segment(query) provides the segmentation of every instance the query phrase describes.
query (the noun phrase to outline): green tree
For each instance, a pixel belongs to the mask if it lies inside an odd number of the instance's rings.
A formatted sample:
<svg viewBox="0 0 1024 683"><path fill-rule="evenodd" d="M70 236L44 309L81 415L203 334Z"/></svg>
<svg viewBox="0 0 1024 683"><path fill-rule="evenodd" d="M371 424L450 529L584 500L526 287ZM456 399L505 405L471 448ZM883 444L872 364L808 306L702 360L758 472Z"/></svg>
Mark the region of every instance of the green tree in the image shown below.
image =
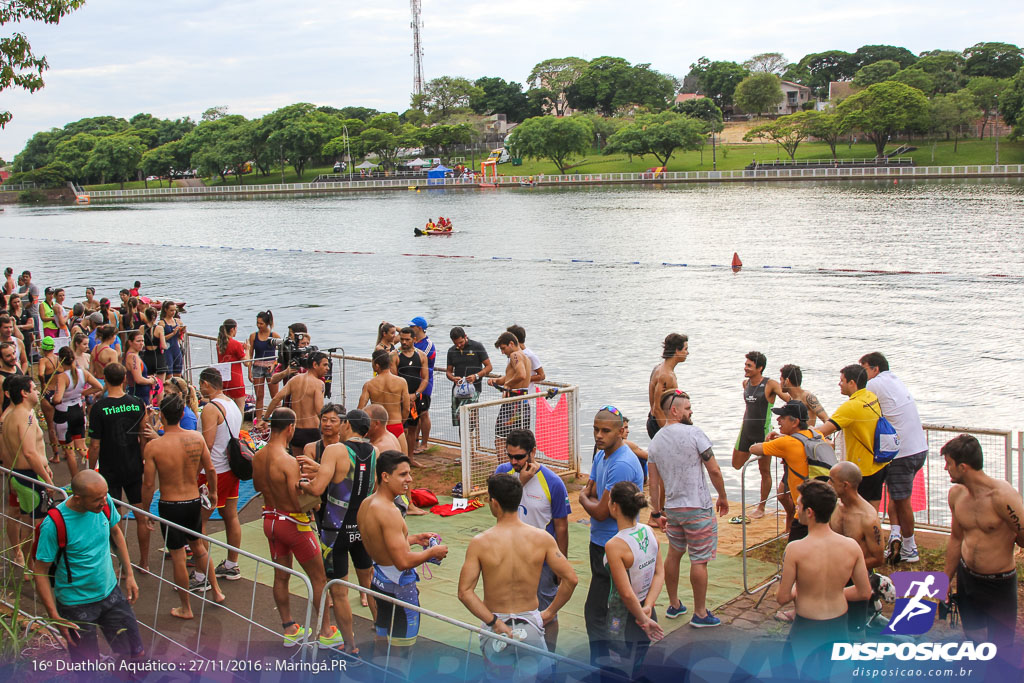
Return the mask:
<svg viewBox="0 0 1024 683"><path fill-rule="evenodd" d="M750 130L744 136L744 140L765 139L776 143L785 150L791 159L795 159L795 153L800 143L810 135L808 125L819 113L810 110L796 113L784 116Z"/></svg>
<svg viewBox="0 0 1024 683"><path fill-rule="evenodd" d="M125 133L99 138L90 153L88 161L83 169L85 173L94 177L99 177L101 183L112 181L119 182L123 190L124 183L136 174L142 156L145 151L145 147L141 139L134 135Z"/></svg>
<svg viewBox="0 0 1024 683"><path fill-rule="evenodd" d="M981 111L975 101L973 94L967 88L957 92L938 96L934 99L941 101L941 112L939 120L943 126L939 132L954 133L954 152L958 152L958 141L968 127L981 116Z"/></svg>
<svg viewBox="0 0 1024 683"><path fill-rule="evenodd" d="M675 80L652 69L649 64L631 65L626 59L604 56L591 61L566 92L567 101L572 108L587 111L596 111L600 114L610 116L620 109L630 105L640 105L656 112L668 107L668 102L676 90Z"/></svg>
<svg viewBox="0 0 1024 683"><path fill-rule="evenodd" d="M538 63L534 66L527 78L527 82L532 90L539 90L542 97L552 114L563 117L568 106L566 99L566 91L580 76L588 64L587 60L571 56L569 57L548 59Z"/></svg>
<svg viewBox="0 0 1024 683"><path fill-rule="evenodd" d="M734 95L735 104L743 111L758 115L776 109L778 105L783 99L783 95L780 78L773 73L759 72L751 75L741 81L736 87Z"/></svg>
<svg viewBox="0 0 1024 683"><path fill-rule="evenodd" d="M63 187L67 182L74 179L71 170L67 165L60 162L53 163L31 170L13 173L6 182L11 185L34 183L44 189Z"/></svg>
<svg viewBox="0 0 1024 683"><path fill-rule="evenodd" d="M365 129L363 122L357 119L348 119L342 122L345 126L341 135L331 139L323 147L322 156L332 159L339 160L349 156L348 163L354 163L356 158L361 158L365 156L365 151L360 135ZM344 134L346 128L349 135Z"/></svg>
<svg viewBox="0 0 1024 683"><path fill-rule="evenodd" d="M314 105L307 103L297 103L277 110L263 117L263 123L270 132L267 138L267 145L285 158L295 171L300 180L303 176L305 167L315 158L319 157L325 144L341 132L341 122L338 117L317 110Z"/></svg>
<svg viewBox="0 0 1024 683"><path fill-rule="evenodd" d="M349 106L341 108L337 114L341 119L358 119L366 123L375 116L379 115L381 112L372 108L356 106Z"/></svg>
<svg viewBox="0 0 1024 683"><path fill-rule="evenodd" d="M232 139L241 138L241 127L248 121L241 115L226 115L220 117L202 120L197 127L181 139L179 151L182 156L187 155L189 160L188 167L197 169L204 177L219 177L224 183L226 180L226 171L233 167L233 153L238 147Z"/></svg>
<svg viewBox="0 0 1024 683"><path fill-rule="evenodd" d="M43 72L49 67L45 56L35 54L28 39L24 33L16 32L12 34L0 37L0 92L13 87L21 88L33 93L44 87ZM58 24L61 19L84 4L84 0L8 0L0 4L0 27L32 21L42 22L48 24ZM11 111L0 111L0 129L13 118Z"/></svg>
<svg viewBox="0 0 1024 683"><path fill-rule="evenodd" d="M851 54L841 50L831 50L825 52L809 54L802 58L798 64L792 70L805 75L798 82L812 88L816 96L821 97L827 96L830 81L841 81L850 79L857 70L851 66ZM786 75L787 80L793 80ZM787 74L792 72L787 69Z"/></svg>
<svg viewBox="0 0 1024 683"><path fill-rule="evenodd" d="M865 87L869 85L887 80L894 76L900 70L900 66L896 61L890 60L883 60L861 67L855 74L853 80L854 84L860 87Z"/></svg>
<svg viewBox="0 0 1024 683"><path fill-rule="evenodd" d="M62 141L55 146L53 156L54 161L65 164L72 178L83 184L86 180L85 169L93 149L100 138L88 133L79 133Z"/></svg>
<svg viewBox="0 0 1024 683"><path fill-rule="evenodd" d="M402 124L397 114L391 113L384 113L371 118L366 127L358 136L363 153L374 153L386 168L395 168L401 149L419 146L421 130L410 124Z"/></svg>
<svg viewBox="0 0 1024 683"><path fill-rule="evenodd" d="M707 97L700 98L686 100L675 104L674 109L676 112L692 118L704 121L706 125L707 132L722 130L723 118L723 113L721 109L715 105L713 101Z"/></svg>
<svg viewBox="0 0 1024 683"><path fill-rule="evenodd" d="M445 121L451 114L468 108L472 99L481 95L481 90L467 79L462 77L443 76L431 80L426 83L421 95L414 95L412 99L412 107L420 109L428 113L432 121L437 122Z"/></svg>
<svg viewBox="0 0 1024 683"><path fill-rule="evenodd" d="M642 156L649 154L655 156L661 166L666 166L675 152L679 150L697 150L703 142L705 135L705 122L673 112L663 112L655 114L645 114L637 116L634 122L623 127L609 138L604 154L621 153Z"/></svg>
<svg viewBox="0 0 1024 683"><path fill-rule="evenodd" d="M997 111L999 96L1006 90L1010 83L1010 79L999 79L987 76L981 76L970 79L967 84L967 90L974 96L975 103L982 113L982 124L979 138L984 139L985 129L990 119Z"/></svg>
<svg viewBox="0 0 1024 683"><path fill-rule="evenodd" d="M1011 79L1009 86L1003 92L999 99L999 111L1002 117L1007 124L1014 126L1012 137L1019 138L1024 132L1024 68Z"/></svg>
<svg viewBox="0 0 1024 683"><path fill-rule="evenodd" d="M147 176L167 177L169 188L171 184L171 173L176 167L178 157L176 148L180 145L176 140L146 151L142 156L140 161L141 171ZM145 186L148 187L148 179Z"/></svg>
<svg viewBox="0 0 1024 683"><path fill-rule="evenodd" d="M41 131L36 133L29 139L21 152L14 157L13 164L15 169L20 172L42 167L50 163L55 146L62 140L60 129L53 128L49 131Z"/></svg>
<svg viewBox="0 0 1024 683"><path fill-rule="evenodd" d="M808 135L828 143L834 160L837 158L837 147L839 140L848 130L844 117L832 109L824 111L808 113L814 114L805 119L804 128Z"/></svg>
<svg viewBox="0 0 1024 683"><path fill-rule="evenodd" d="M590 147L593 137L593 133L590 122L583 118L575 117L557 117L544 116L527 119L514 129L506 140L506 147L515 150L516 156L550 160L558 169L559 173L564 173L567 162L571 156L585 154Z"/></svg>
<svg viewBox="0 0 1024 683"><path fill-rule="evenodd" d="M206 109L201 116L201 121L206 122L214 121L228 116L227 110L230 108L226 105L220 105Z"/></svg>
<svg viewBox="0 0 1024 683"><path fill-rule="evenodd" d="M1013 44L997 42L981 42L964 50L963 54L965 58L965 74L969 76L988 76L996 78L1008 78L1014 76L1024 65L1024 52L1017 46Z"/></svg>
<svg viewBox="0 0 1024 683"><path fill-rule="evenodd" d="M418 127L426 125L428 121L426 114L421 110L413 108L409 108L402 113L399 117L401 123L408 123Z"/></svg>
<svg viewBox="0 0 1024 683"><path fill-rule="evenodd" d="M508 82L501 78L495 77L483 77L476 80L474 84L480 91L471 98L469 105L474 112L481 115L500 114L505 114L508 121L519 123L528 115L529 101L520 84L515 82Z"/></svg>
<svg viewBox="0 0 1024 683"><path fill-rule="evenodd" d="M742 66L734 62L724 61L711 62L706 57L702 57L696 63L691 65L691 74L697 77L701 93L712 99L717 106L723 108L732 104L734 92L738 84L749 75L747 70Z"/></svg>
<svg viewBox="0 0 1024 683"><path fill-rule="evenodd" d="M849 71L854 72L865 66L882 61L895 61L900 69L907 68L918 61L918 57L906 48L887 45L864 45L849 56Z"/></svg>
<svg viewBox="0 0 1024 683"><path fill-rule="evenodd" d="M962 53L955 51L937 50L922 53L922 57L909 68L922 71L928 74L933 79L933 92L943 93L954 92L964 86L966 78L964 74L965 60Z"/></svg>
<svg viewBox="0 0 1024 683"><path fill-rule="evenodd" d="M761 72L779 75L783 74L789 66L788 60L779 52L768 52L755 55L743 63L743 67L752 73Z"/></svg>
<svg viewBox="0 0 1024 683"><path fill-rule="evenodd" d="M886 80L890 80L903 83L920 90L927 95L933 94L935 90L935 83L933 77L924 71L912 68L909 68L901 70Z"/></svg>
<svg viewBox="0 0 1024 683"><path fill-rule="evenodd" d="M905 84L891 81L887 81L871 85L840 102L837 111L844 117L844 123L851 129L861 130L875 145L878 157L883 156L885 147L891 136L906 130L911 131L924 130L928 124L928 100L921 91Z"/></svg>
<svg viewBox="0 0 1024 683"><path fill-rule="evenodd" d="M577 112L572 117L585 119L589 122L594 136L593 142L599 149L603 149L603 143L605 143L620 129L628 123L625 119L616 117L605 117L595 113Z"/></svg>

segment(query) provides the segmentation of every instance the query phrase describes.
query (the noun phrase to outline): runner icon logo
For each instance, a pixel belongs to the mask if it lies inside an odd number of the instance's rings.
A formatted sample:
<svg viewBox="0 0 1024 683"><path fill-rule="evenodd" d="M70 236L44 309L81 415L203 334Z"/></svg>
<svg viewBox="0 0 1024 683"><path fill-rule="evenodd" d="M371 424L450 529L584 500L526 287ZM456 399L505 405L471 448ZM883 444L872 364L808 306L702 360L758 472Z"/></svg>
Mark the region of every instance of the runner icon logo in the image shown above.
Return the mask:
<svg viewBox="0 0 1024 683"><path fill-rule="evenodd" d="M895 603L892 619L883 632L891 634L914 635L924 634L933 626L937 612L938 602L946 600L949 588L949 578L942 572L896 572L890 577L895 587L897 597Z"/></svg>

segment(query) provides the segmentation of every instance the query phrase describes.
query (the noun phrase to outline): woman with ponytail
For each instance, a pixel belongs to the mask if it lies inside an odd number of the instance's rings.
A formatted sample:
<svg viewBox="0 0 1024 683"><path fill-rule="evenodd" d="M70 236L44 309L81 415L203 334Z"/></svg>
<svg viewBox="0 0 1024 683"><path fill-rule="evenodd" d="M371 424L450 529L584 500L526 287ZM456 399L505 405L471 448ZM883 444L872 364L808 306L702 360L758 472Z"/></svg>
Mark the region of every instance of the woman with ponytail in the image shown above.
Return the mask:
<svg viewBox="0 0 1024 683"><path fill-rule="evenodd" d="M251 362L248 372L249 379L252 384L255 396L255 415L262 415L264 402L264 385L268 386L271 401L278 391L278 384L269 382L276 362L276 356L275 345L272 339L280 339L279 335L273 331L273 316L271 310L258 312L256 322L257 330L250 335L248 340L249 356Z"/></svg>
<svg viewBox="0 0 1024 683"><path fill-rule="evenodd" d="M183 429L195 431L198 430L198 419L199 407L197 395L195 389L190 385L181 377L169 377L164 386L164 391L165 395L180 395L184 403L184 412L183 416L179 422L179 426Z"/></svg>
<svg viewBox="0 0 1024 683"><path fill-rule="evenodd" d="M223 383L223 392L236 403L240 411L244 414L244 405L246 392L243 378L242 363L246 358L246 351L242 344L235 339L237 332L237 323L232 319L226 319L219 329L216 347L218 363L230 363L230 380Z"/></svg>
<svg viewBox="0 0 1024 683"><path fill-rule="evenodd" d="M637 522L638 513L648 505L646 496L633 482L621 481L613 486L610 493L609 514L618 525L618 532L605 544L605 561L612 579L612 589L608 598L608 615L607 619L610 647L620 652L620 672L629 679L636 679L651 642L664 638L664 632L657 622L654 606L664 583L664 568L657 540L651 528Z"/></svg>
<svg viewBox="0 0 1024 683"><path fill-rule="evenodd" d="M396 346L398 335L397 326L386 321L382 321L378 327L378 331L376 343L374 350L384 350L390 354L396 350Z"/></svg>
<svg viewBox="0 0 1024 683"><path fill-rule="evenodd" d="M90 395L102 393L103 387L91 373L78 367L74 352L69 345L61 348L58 354L59 364L53 397L54 411L54 423L58 441L65 455L72 479L87 461L87 448L85 443L86 425L84 399Z"/></svg>

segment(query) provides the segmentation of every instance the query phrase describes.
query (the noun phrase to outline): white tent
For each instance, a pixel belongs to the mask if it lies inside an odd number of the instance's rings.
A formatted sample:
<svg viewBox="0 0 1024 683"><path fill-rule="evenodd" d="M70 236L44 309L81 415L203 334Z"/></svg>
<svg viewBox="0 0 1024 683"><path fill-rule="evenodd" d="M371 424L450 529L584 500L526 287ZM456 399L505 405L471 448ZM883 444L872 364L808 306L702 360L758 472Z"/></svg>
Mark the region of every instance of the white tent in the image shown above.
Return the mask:
<svg viewBox="0 0 1024 683"><path fill-rule="evenodd" d="M360 164L354 167L357 169L367 169L376 167L379 164L375 164L367 160Z"/></svg>
<svg viewBox="0 0 1024 683"><path fill-rule="evenodd" d="M430 163L420 158L417 158L412 161L404 163L406 166L413 167L417 167L430 166Z"/></svg>

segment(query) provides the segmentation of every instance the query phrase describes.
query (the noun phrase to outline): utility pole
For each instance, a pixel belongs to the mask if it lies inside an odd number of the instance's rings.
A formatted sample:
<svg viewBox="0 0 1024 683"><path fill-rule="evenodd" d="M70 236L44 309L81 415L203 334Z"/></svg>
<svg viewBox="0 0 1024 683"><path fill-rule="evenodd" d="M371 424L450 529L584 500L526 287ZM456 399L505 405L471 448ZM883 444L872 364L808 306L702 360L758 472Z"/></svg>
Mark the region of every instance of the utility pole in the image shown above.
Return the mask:
<svg viewBox="0 0 1024 683"><path fill-rule="evenodd" d="M421 39L420 30L422 26L421 13L421 0L410 0L410 6L412 17L411 26L413 33L413 95L422 95L424 82L422 58L423 58L423 50Z"/></svg>

